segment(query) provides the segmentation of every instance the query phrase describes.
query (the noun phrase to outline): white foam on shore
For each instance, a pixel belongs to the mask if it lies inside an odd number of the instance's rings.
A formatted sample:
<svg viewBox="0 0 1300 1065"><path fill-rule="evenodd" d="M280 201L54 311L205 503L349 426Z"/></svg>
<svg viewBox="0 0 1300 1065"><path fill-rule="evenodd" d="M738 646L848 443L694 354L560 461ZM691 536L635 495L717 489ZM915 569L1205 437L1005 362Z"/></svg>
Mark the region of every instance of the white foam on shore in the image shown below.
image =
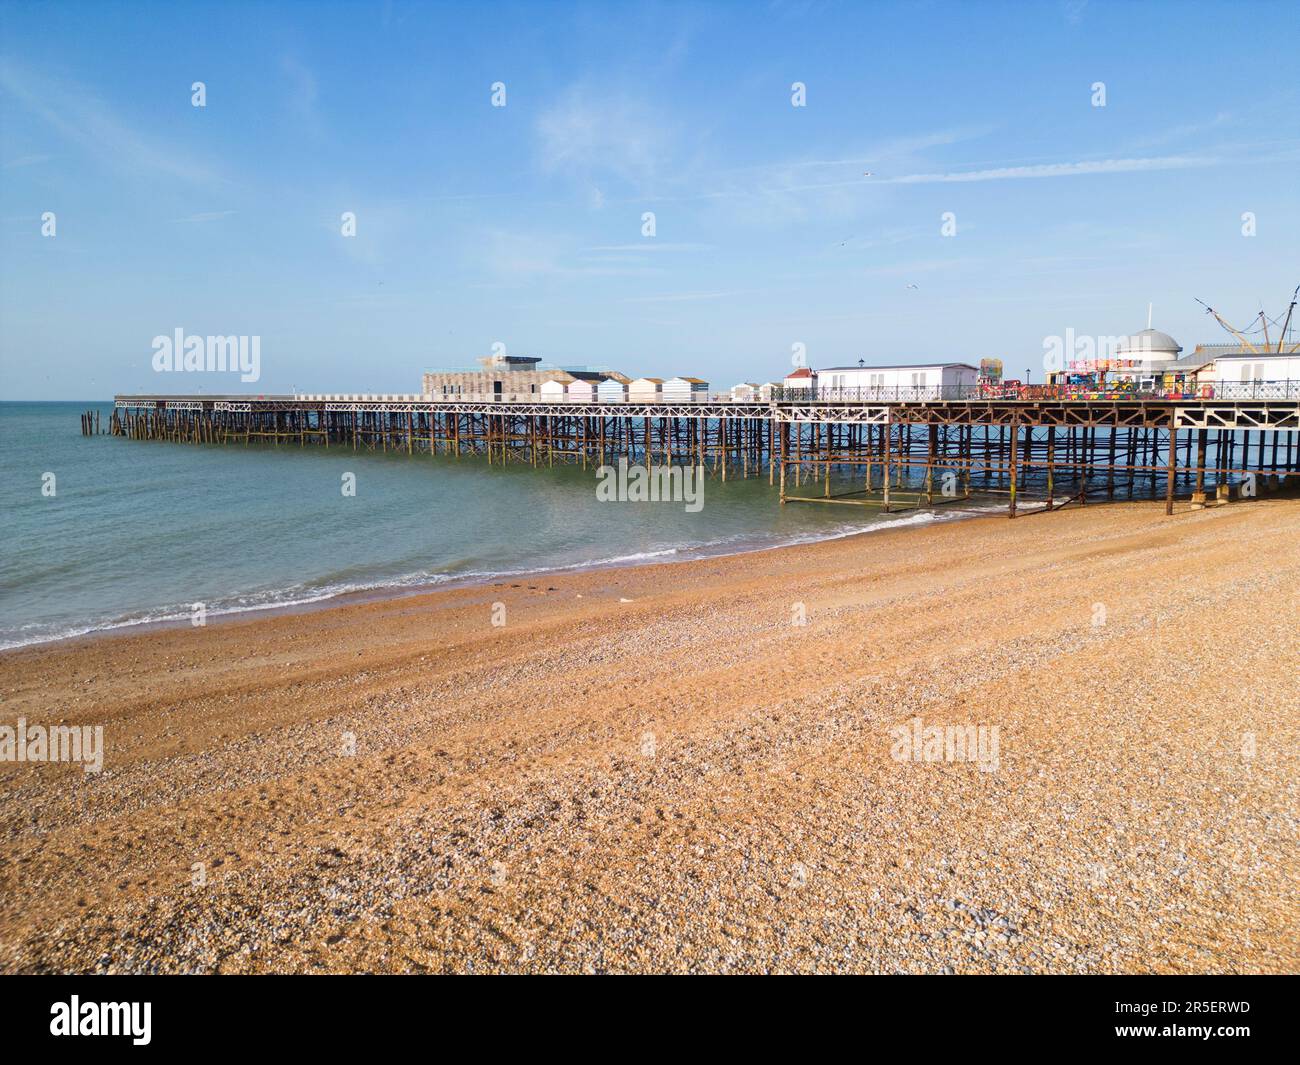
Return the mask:
<svg viewBox="0 0 1300 1065"><path fill-rule="evenodd" d="M1005 505L993 504L969 507L960 512L916 511L893 517L882 515L866 525L847 524L835 530L806 533L763 541L747 534L553 566L495 570L471 570L457 573L423 572L366 582L342 582L311 591L288 589L241 595L206 606L207 618L228 618L274 610L296 610L348 596L369 596L384 592L411 595L450 586L478 585L509 578L543 577L549 574L620 568L652 563L670 563L731 556L835 540L882 531L933 524L1004 512ZM0 651L63 641L94 634L104 634L137 627L177 626L191 621L191 604L163 606L147 614L110 619L73 628L51 629L33 625L31 635L18 634L0 640ZM1027 504L1023 510L1039 509L1044 504Z"/></svg>

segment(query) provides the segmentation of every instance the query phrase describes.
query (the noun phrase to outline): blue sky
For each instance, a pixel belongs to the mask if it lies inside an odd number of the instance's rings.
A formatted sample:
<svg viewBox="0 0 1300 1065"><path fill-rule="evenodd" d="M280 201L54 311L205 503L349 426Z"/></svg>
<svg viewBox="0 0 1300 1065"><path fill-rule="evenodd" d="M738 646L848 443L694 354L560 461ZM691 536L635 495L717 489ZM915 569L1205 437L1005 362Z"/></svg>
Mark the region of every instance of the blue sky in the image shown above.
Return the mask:
<svg viewBox="0 0 1300 1065"><path fill-rule="evenodd" d="M1264 308L1276 315L1300 279L1300 84L1294 76L1300 5L1118 3L430 4L394 2L322 4L0 3L0 397L97 399L119 391L417 391L423 369L470 364L495 344L552 362L707 377L716 387L782 376L799 342L814 365L1003 357L1009 376L1040 375L1045 336L1116 334L1142 328L1151 300L1157 324L1185 345L1228 339L1192 299L1202 297L1239 325ZM150 368L153 336L186 333L261 336L262 380L251 387L225 375L158 375ZM206 107L191 106L192 82L206 83ZM492 107L492 83L506 84L506 107ZM792 83L806 84L806 107L792 107ZM342 213L356 214L356 237L341 235ZM55 212L56 236L41 235L43 213ZM1242 236L1242 213L1254 212L1256 236ZM1093 83L1105 83L1106 107L1093 107ZM944 212L955 214L956 235L941 235ZM655 236L642 236L644 212L655 213Z"/></svg>

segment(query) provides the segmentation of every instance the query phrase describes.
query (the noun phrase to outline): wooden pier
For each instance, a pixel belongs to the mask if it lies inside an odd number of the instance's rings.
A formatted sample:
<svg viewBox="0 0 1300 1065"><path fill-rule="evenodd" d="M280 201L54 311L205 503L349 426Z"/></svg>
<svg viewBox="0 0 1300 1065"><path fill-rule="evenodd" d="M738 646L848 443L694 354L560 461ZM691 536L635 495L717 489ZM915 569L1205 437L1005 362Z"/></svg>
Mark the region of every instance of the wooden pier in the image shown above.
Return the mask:
<svg viewBox="0 0 1300 1065"><path fill-rule="evenodd" d="M1269 492L1300 476L1300 398L1288 398L1208 399L967 398L873 401L825 399L731 402L722 398L678 403L600 403L382 396L118 395L108 427L111 435L197 444L299 446L451 456L484 455L490 464L602 466L624 457L634 464L702 467L719 479L763 477L779 488L780 502L873 506L891 512L921 506L956 506L979 497L1005 497L1011 518L1030 504L1049 510L1098 498L1163 498L1171 515L1177 499L1197 507ZM83 415L83 434L98 425Z"/></svg>

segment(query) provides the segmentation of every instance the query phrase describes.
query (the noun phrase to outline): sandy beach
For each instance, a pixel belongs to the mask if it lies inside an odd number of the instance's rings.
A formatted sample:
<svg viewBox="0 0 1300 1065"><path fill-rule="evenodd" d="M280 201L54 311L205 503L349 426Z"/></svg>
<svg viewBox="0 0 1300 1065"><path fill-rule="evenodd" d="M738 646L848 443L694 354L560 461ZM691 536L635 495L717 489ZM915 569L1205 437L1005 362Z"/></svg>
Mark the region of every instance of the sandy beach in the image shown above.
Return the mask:
<svg viewBox="0 0 1300 1065"><path fill-rule="evenodd" d="M77 765L0 763L0 970L7 972L541 972L1274 973L1299 970L1296 837L1300 794L1300 501L1272 499L1165 518L1161 504L1133 503L911 528L721 559L523 579L304 613L79 640L0 654L0 723L103 725L104 770L90 775ZM996 758L899 757L900 737L930 727L971 726L996 739Z"/></svg>

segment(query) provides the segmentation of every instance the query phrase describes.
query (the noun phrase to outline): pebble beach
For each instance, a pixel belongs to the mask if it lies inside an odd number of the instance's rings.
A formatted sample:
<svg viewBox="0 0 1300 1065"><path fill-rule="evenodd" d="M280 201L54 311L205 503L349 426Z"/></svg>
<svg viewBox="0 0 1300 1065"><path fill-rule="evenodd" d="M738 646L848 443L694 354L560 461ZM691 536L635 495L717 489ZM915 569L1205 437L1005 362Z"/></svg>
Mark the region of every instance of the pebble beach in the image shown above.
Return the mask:
<svg viewBox="0 0 1300 1065"><path fill-rule="evenodd" d="M1126 503L906 528L717 559L515 578L403 598L73 640L0 653L0 723L103 725L104 768L0 761L0 971L101 973L524 972L579 973L1280 973L1300 970L1297 840L1300 777L1300 500L1276 498L1165 517L1162 504ZM997 746L980 761L947 748L898 750L925 729L969 730Z"/></svg>

